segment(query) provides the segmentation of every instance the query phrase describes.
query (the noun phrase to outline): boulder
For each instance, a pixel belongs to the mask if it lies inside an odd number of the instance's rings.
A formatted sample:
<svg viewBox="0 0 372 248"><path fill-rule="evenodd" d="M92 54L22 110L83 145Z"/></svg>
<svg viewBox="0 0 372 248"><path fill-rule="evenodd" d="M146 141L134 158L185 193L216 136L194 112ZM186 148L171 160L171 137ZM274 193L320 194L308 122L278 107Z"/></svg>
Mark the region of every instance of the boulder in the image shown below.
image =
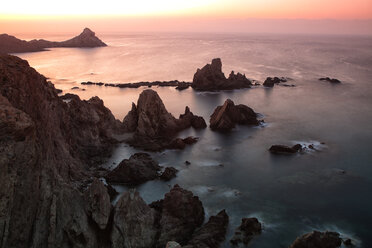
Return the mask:
<svg viewBox="0 0 372 248"><path fill-rule="evenodd" d="M86 193L86 202L87 204L86 209L88 214L101 230L105 229L107 225L111 210L110 197L105 186L99 179L95 178Z"/></svg>
<svg viewBox="0 0 372 248"><path fill-rule="evenodd" d="M175 139L169 144L168 148L171 149L183 149L187 146L185 145L190 145L196 143L198 140L198 138L190 136L188 137L183 139L181 138L177 138Z"/></svg>
<svg viewBox="0 0 372 248"><path fill-rule="evenodd" d="M227 79L222 71L222 63L220 58L214 58L211 63L206 65L201 69L197 69L197 71L194 75L192 86L195 90L204 91L227 90L246 88L250 88L252 84L251 81L246 78L245 75L239 74L241 73L236 74L232 71L231 73L228 79Z"/></svg>
<svg viewBox="0 0 372 248"><path fill-rule="evenodd" d="M180 115L179 118L178 122L182 129L183 129L187 128L191 126L196 129L202 129L207 127L207 125L203 117L197 116L193 114L190 110L188 106L186 106L185 109L185 113Z"/></svg>
<svg viewBox="0 0 372 248"><path fill-rule="evenodd" d="M133 155L128 159L125 159L113 170L106 175L106 180L111 183L120 183L128 185L138 185L150 180L158 178L159 172L161 168L156 161L153 160L149 154L145 153L137 153Z"/></svg>
<svg viewBox="0 0 372 248"><path fill-rule="evenodd" d="M272 145L269 149L270 152L274 154L294 154L302 150L303 148L301 144L297 144L291 147L283 145Z"/></svg>
<svg viewBox="0 0 372 248"><path fill-rule="evenodd" d="M245 105L239 104L241 105L235 105L233 101L228 98L223 105L216 108L211 116L210 121L210 128L215 131L228 131L235 127L236 124L245 125L259 125L260 121L257 119L257 115L252 109Z"/></svg>
<svg viewBox="0 0 372 248"><path fill-rule="evenodd" d="M168 181L175 177L176 177L176 173L179 171L173 167L166 167L163 173L161 174L160 179L166 181Z"/></svg>
<svg viewBox="0 0 372 248"><path fill-rule="evenodd" d="M246 245L252 240L254 236L260 234L262 230L262 228L261 223L256 219L258 218L243 218L240 226L236 229L233 237L230 241L233 245L237 245L240 243L242 243Z"/></svg>
<svg viewBox="0 0 372 248"><path fill-rule="evenodd" d="M336 248L341 246L342 240L339 233L326 231L326 232L313 231L313 232L306 234L303 235L295 240L290 247L291 248Z"/></svg>
<svg viewBox="0 0 372 248"><path fill-rule="evenodd" d="M227 230L229 219L228 215L226 214L225 210L221 210L216 216L211 216L208 222L205 224L198 230L193 234L191 239L188 243L184 248L215 248L219 247L221 243L225 240L225 237Z"/></svg>
<svg viewBox="0 0 372 248"><path fill-rule="evenodd" d="M287 79L283 77L279 78L280 77L267 77L263 84L263 86L268 87L272 87L276 84L278 84L282 82L287 82Z"/></svg>
<svg viewBox="0 0 372 248"><path fill-rule="evenodd" d="M197 196L194 196L192 192L184 189L177 185L175 185L165 197L161 205L161 216L159 224L160 226L160 234L157 247L165 247L166 243L171 240L180 243L181 245L185 245L192 235L195 229L201 226L204 220L204 209L202 203Z"/></svg>
<svg viewBox="0 0 372 248"><path fill-rule="evenodd" d="M132 247L143 248L153 247L156 241L157 232L155 217L156 217L155 210L149 207L135 190L131 190L128 192L124 192L115 206L114 218L113 219L113 227L111 235L111 248L130 248Z"/></svg>

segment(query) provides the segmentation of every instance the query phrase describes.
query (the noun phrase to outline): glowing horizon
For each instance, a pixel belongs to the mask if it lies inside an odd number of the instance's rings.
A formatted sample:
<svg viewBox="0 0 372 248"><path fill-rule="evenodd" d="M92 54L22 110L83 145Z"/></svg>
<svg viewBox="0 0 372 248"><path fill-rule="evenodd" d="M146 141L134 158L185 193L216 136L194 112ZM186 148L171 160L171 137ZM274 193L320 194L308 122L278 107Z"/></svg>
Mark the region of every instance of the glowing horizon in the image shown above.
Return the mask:
<svg viewBox="0 0 372 248"><path fill-rule="evenodd" d="M132 1L124 0L120 1L112 0L106 0L103 5L101 1L96 0L86 1L65 0L62 4L50 4L50 2L45 0L36 0L32 1L24 0L18 1L10 1L3 3L0 12L0 19L5 20L40 19L79 18L85 18L94 17L98 18L117 17L139 17L170 16L181 16L185 17L190 16L222 18L266 18L305 19L372 19L372 1L368 0L356 0L352 1L346 0L307 0L303 1L293 0L185 0L140 0Z"/></svg>

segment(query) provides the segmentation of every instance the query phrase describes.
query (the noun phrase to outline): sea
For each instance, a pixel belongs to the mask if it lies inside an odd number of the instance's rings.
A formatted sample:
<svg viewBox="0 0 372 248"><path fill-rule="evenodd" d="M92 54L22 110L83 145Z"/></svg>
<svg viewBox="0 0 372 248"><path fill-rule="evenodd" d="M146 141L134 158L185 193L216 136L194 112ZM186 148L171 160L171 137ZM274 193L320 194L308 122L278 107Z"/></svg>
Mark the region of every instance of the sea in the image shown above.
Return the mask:
<svg viewBox="0 0 372 248"><path fill-rule="evenodd" d="M213 132L208 128L201 130L188 129L179 133L179 137L195 136L200 138L197 143L182 150L167 150L150 154L163 166L173 166L179 170L177 177L167 183L155 179L136 188L147 203L163 198L174 184L178 184L200 197L206 211L206 220L225 208L230 218L226 240L221 247L230 247L230 240L243 217L257 217L263 225L263 232L250 242L249 247L272 248L289 246L298 236L314 230L339 232L342 238L351 238L356 247L372 247L372 36L256 34L155 33L109 33L97 35L109 46L98 48L55 48L42 52L17 54L66 93L75 93L85 100L98 95L118 120L122 120L145 87L135 89L80 85L84 81L111 83L126 83L144 81L162 81L177 80L191 82L196 71L215 58L221 58L226 77L233 70L261 83L269 76L287 77L295 87L276 86L272 88L256 86L249 89L215 92L198 92L190 89L179 91L172 87L152 87L160 96L169 112L178 117L188 105L194 114L203 116L208 123L213 110L227 99L253 108L265 122L260 127L238 126L228 133ZM278 156L270 154L268 150L272 144L294 145L298 143L315 148L292 156ZM101 166L111 169L134 153L142 151L123 143L116 148L111 158ZM26 39L41 38L59 41L77 34L51 35L46 34L42 37L21 37ZM339 78L341 85L317 80L321 77ZM123 186L114 185L120 193L129 189ZM72 90L76 85L81 89Z"/></svg>

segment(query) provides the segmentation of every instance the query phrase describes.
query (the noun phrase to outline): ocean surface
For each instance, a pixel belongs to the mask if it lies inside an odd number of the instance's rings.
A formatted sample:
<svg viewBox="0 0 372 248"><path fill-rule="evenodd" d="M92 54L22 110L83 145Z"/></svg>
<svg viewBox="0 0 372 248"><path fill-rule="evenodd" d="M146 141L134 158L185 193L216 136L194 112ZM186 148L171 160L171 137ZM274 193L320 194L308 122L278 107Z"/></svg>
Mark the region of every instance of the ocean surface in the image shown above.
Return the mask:
<svg viewBox="0 0 372 248"><path fill-rule="evenodd" d="M162 198L172 185L177 183L200 197L205 207L207 218L225 208L230 218L229 230L223 247L230 247L229 240L243 217L256 217L265 225L262 234L254 238L248 246L262 248L287 247L300 235L313 230L340 232L344 238L351 238L358 247L372 247L372 37L336 36L206 34L126 33L120 34L97 34L109 47L88 49L68 48L54 48L44 52L17 54L54 83L57 88L77 94L83 99L98 95L121 121L144 88L130 89L79 85L83 81L114 83L165 80L180 80L191 81L196 70L217 57L222 58L223 70L227 76L231 71L245 73L247 77L262 82L268 76L290 77L295 87L276 86L271 89L260 86L249 89L219 92L195 92L190 88L180 92L170 87L153 87L159 94L168 110L177 118L188 105L194 114L202 115L208 123L214 109L228 98L235 102L248 105L261 115L266 124L260 127L247 127L239 126L227 134L212 132L209 128L199 131L188 129L178 135L184 137L192 135L200 138L199 142L181 151L171 150L151 154L162 166L174 166L181 172L170 182L152 181L137 187L142 196L148 203ZM297 143L314 144L316 149L292 156L273 156L267 150L273 144L293 145ZM104 167L113 168L122 160L139 151L121 143ZM326 76L340 79L342 84L336 85L316 80ZM63 36L49 36L41 37L53 40L63 40L75 34ZM121 192L127 190L124 186L115 186ZM75 85L87 90L71 90ZM184 165L186 160L192 163L188 166Z"/></svg>

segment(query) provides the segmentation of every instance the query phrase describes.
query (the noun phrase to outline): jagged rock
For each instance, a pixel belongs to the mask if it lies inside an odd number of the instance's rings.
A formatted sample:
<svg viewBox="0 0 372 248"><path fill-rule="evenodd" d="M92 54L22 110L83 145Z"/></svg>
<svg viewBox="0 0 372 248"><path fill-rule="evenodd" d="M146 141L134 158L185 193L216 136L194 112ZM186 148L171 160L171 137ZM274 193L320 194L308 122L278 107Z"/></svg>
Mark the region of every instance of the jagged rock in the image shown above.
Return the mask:
<svg viewBox="0 0 372 248"><path fill-rule="evenodd" d="M110 215L111 209L110 197L105 186L99 179L95 178L89 188L86 194L87 204L86 209L89 215L102 230L105 229Z"/></svg>
<svg viewBox="0 0 372 248"><path fill-rule="evenodd" d="M245 75L239 74L241 73L236 74L232 71L231 73L228 79L227 79L222 71L222 63L220 57L212 60L211 64L205 65L202 69L198 69L194 76L192 86L195 90L205 91L222 90L228 90L246 88L250 88L252 84L251 81L246 78Z"/></svg>
<svg viewBox="0 0 372 248"><path fill-rule="evenodd" d="M339 233L325 231L327 232L312 231L314 232L309 233L297 238L290 247L291 248L336 248L341 246L342 241L340 237Z"/></svg>
<svg viewBox="0 0 372 248"><path fill-rule="evenodd" d="M159 176L159 172L161 168L156 161L153 160L149 154L145 153L137 153L133 155L128 159L125 159L112 171L107 174L105 178L108 182L113 183L113 182L117 183L121 183L129 185L137 185L145 182L151 180L155 179Z"/></svg>
<svg viewBox="0 0 372 248"><path fill-rule="evenodd" d="M161 180L168 181L175 177L176 177L176 173L179 171L173 167L166 167L164 171L160 177Z"/></svg>
<svg viewBox="0 0 372 248"><path fill-rule="evenodd" d="M138 120L137 108L135 104L133 102L132 104L132 108L125 117L123 121L123 125L125 130L129 132L133 132L136 131Z"/></svg>
<svg viewBox="0 0 372 248"><path fill-rule="evenodd" d="M115 197L119 194L116 190L111 184L106 184L108 185L105 185L107 189L107 191L110 197L110 201L114 200Z"/></svg>
<svg viewBox="0 0 372 248"><path fill-rule="evenodd" d="M167 148L174 137L181 130L194 126L195 128L199 128L203 120L202 117L194 116L187 107L188 112L181 116L179 120L167 111L162 101L156 91L150 89L146 89L140 95L138 101L137 106L133 105L132 109L124 119L124 126L130 131L135 131L134 137L127 142L136 147L142 148L146 150L158 151Z"/></svg>
<svg viewBox="0 0 372 248"><path fill-rule="evenodd" d="M326 81L334 84L338 84L342 82L341 81L337 79L333 78L326 77L324 78L319 78L320 81Z"/></svg>
<svg viewBox="0 0 372 248"><path fill-rule="evenodd" d="M228 98L223 105L216 108L211 116L210 121L210 128L215 131L228 131L235 127L236 124L245 125L259 125L260 121L257 119L257 115L252 109L245 105L240 104L236 106L233 101Z"/></svg>
<svg viewBox="0 0 372 248"><path fill-rule="evenodd" d="M277 77L271 78L273 77L267 77L263 84L263 86L268 87L272 87L276 84L278 84L282 82L287 82L287 79L282 77L282 78Z"/></svg>
<svg viewBox="0 0 372 248"><path fill-rule="evenodd" d="M215 216L211 216L208 222L204 225L192 235L192 239L188 243L187 245L182 248L217 248L225 239L225 235L226 235L229 218L224 209Z"/></svg>
<svg viewBox="0 0 372 248"><path fill-rule="evenodd" d="M197 196L194 196L190 191L183 189L179 186L175 185L170 192L166 194L162 204L162 209L160 222L159 222L161 229L157 247L165 247L166 243L170 240L176 241L182 245L186 244L191 237L194 231L198 227L200 227L204 219L204 211L202 203Z"/></svg>
<svg viewBox="0 0 372 248"><path fill-rule="evenodd" d="M92 32L89 28L85 28L81 34L69 40L64 41L60 42L55 42L43 40L33 40L29 41L21 40L13 36L5 34L0 34L0 53L13 53L32 52L43 51L47 48L58 47L97 47L108 46L98 38L96 37L94 32Z"/></svg>
<svg viewBox="0 0 372 248"><path fill-rule="evenodd" d="M294 154L302 150L302 146L301 144L297 144L291 147L283 145L272 145L269 150L271 153L276 154Z"/></svg>
<svg viewBox="0 0 372 248"><path fill-rule="evenodd" d="M236 229L233 237L230 241L233 245L237 245L242 242L242 243L246 245L252 240L254 236L260 234L262 230L262 228L261 223L256 219L258 218L243 218L242 221L241 225Z"/></svg>
<svg viewBox="0 0 372 248"><path fill-rule="evenodd" d="M168 148L171 149L184 149L186 145L190 145L196 143L198 140L198 138L189 136L191 137L188 137L183 139L181 138L177 138L172 141L169 145Z"/></svg>
<svg viewBox="0 0 372 248"><path fill-rule="evenodd" d="M28 65L27 61L8 55L0 55L0 192L0 238L2 247L24 248L29 247L68 247L71 243L76 247L97 247L100 242L85 210L86 205L84 196L80 190L83 182L89 179L93 173L87 168L96 163L96 159L91 157L89 151L93 150L100 154L106 154L113 146L114 134L122 132L116 125L112 126L111 112L103 106L102 102L98 100L76 102L64 103L63 99L58 96L57 91L52 84L47 82L46 78L38 73ZM92 115L91 117L85 116L74 116L78 113ZM91 120L81 123L80 120ZM103 129L111 130L106 133Z"/></svg>
<svg viewBox="0 0 372 248"><path fill-rule="evenodd" d="M207 127L207 125L203 117L197 116L193 114L190 110L188 106L186 106L185 109L185 113L180 115L179 117L179 121L180 125L182 128L183 129L187 128L191 126L196 129L202 129Z"/></svg>
<svg viewBox="0 0 372 248"><path fill-rule="evenodd" d="M129 192L124 192L115 206L113 225L111 237L112 248L132 248L130 247L144 248L153 247L156 241L157 229L155 225L155 210L149 207L139 195L139 193L134 190L130 190Z"/></svg>

